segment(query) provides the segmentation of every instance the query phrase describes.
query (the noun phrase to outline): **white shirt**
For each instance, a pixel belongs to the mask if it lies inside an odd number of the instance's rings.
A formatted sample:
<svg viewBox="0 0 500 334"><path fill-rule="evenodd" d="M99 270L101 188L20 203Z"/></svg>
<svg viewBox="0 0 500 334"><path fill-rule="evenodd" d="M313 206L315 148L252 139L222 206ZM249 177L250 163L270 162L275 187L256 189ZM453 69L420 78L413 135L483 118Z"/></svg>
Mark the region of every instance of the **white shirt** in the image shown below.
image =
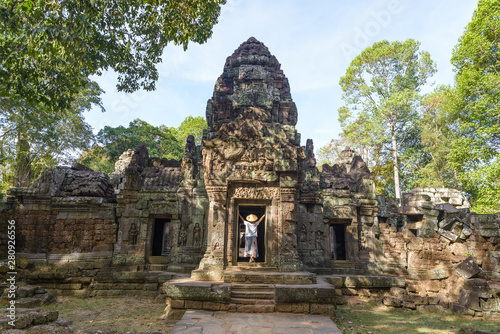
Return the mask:
<svg viewBox="0 0 500 334"><path fill-rule="evenodd" d="M258 225L257 222L253 223L246 221L244 221L244 222L246 229L245 233L245 237L249 237L253 236L257 237L257 229Z"/></svg>

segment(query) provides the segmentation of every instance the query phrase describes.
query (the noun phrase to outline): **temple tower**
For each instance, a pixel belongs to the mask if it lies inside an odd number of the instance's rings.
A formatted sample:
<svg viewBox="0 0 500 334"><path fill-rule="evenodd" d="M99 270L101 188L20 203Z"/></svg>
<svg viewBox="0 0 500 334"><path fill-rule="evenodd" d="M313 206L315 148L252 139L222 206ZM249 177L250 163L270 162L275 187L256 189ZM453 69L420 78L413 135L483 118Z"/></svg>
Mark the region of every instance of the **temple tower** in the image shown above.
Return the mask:
<svg viewBox="0 0 500 334"><path fill-rule="evenodd" d="M208 127L203 144L203 161L205 185L209 200L207 249L198 269L191 274L195 280L220 280L225 269L243 264L249 260L242 255L243 233L239 216L253 213L261 217L265 212L266 216L259 226L258 242L259 254L256 265L284 272L302 271L302 263L298 257L296 236L297 214L298 178L299 162L305 159L304 147L300 148L300 137L295 128L297 120L297 109L291 97L289 84L278 62L265 45L252 37L238 47L226 61L222 75L217 80L212 98L208 101L206 113Z"/></svg>

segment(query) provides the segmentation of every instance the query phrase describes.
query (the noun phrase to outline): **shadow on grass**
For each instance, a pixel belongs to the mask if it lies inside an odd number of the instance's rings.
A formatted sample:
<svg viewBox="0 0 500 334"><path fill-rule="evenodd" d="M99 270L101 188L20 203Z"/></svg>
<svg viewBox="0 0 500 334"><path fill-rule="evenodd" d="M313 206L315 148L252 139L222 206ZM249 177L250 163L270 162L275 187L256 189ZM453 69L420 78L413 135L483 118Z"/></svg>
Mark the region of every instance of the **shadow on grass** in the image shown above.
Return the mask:
<svg viewBox="0 0 500 334"><path fill-rule="evenodd" d="M452 314L447 312L443 313L421 313L417 311L411 310L389 308L372 302L358 302L339 306L337 310L339 317L337 324L344 334L359 333L392 334L420 333L447 334L457 333L461 328L468 327L480 330L494 332L500 332L500 324L495 320L488 321L481 318L473 318L461 315Z"/></svg>

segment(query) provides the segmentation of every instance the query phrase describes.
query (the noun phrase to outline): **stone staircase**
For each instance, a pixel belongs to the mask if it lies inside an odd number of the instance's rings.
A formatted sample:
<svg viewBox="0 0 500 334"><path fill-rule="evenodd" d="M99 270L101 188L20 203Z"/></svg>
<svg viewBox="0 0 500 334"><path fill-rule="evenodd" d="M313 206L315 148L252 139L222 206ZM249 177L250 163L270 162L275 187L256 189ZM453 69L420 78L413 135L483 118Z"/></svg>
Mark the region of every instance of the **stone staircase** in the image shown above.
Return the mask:
<svg viewBox="0 0 500 334"><path fill-rule="evenodd" d="M355 264L348 261L332 261L332 265L331 272L332 275L353 275L360 274L359 270L356 270L355 265Z"/></svg>
<svg viewBox="0 0 500 334"><path fill-rule="evenodd" d="M274 286L265 284L232 284L230 304L229 308L237 312L260 313L274 312L275 308L274 295Z"/></svg>
<svg viewBox="0 0 500 334"><path fill-rule="evenodd" d="M235 266L229 266L224 270L223 279L224 283L243 284L292 284L316 284L316 274L308 272L279 272L278 267L272 267L257 263L246 263L244 264L239 264Z"/></svg>

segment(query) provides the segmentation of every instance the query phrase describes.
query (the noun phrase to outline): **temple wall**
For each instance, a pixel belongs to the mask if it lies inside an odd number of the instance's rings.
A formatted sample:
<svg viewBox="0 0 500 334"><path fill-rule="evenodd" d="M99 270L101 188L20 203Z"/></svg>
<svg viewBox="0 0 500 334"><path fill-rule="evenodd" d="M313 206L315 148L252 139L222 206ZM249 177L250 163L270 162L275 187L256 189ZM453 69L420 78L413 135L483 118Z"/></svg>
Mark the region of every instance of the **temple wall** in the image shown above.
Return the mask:
<svg viewBox="0 0 500 334"><path fill-rule="evenodd" d="M115 222L114 209L113 205L84 206L76 207L73 203L66 206L60 206L33 204L23 204L21 209L17 210L13 217L16 222L17 228L16 237L21 253L32 253L59 254L78 253L111 252L116 239L117 226Z"/></svg>

